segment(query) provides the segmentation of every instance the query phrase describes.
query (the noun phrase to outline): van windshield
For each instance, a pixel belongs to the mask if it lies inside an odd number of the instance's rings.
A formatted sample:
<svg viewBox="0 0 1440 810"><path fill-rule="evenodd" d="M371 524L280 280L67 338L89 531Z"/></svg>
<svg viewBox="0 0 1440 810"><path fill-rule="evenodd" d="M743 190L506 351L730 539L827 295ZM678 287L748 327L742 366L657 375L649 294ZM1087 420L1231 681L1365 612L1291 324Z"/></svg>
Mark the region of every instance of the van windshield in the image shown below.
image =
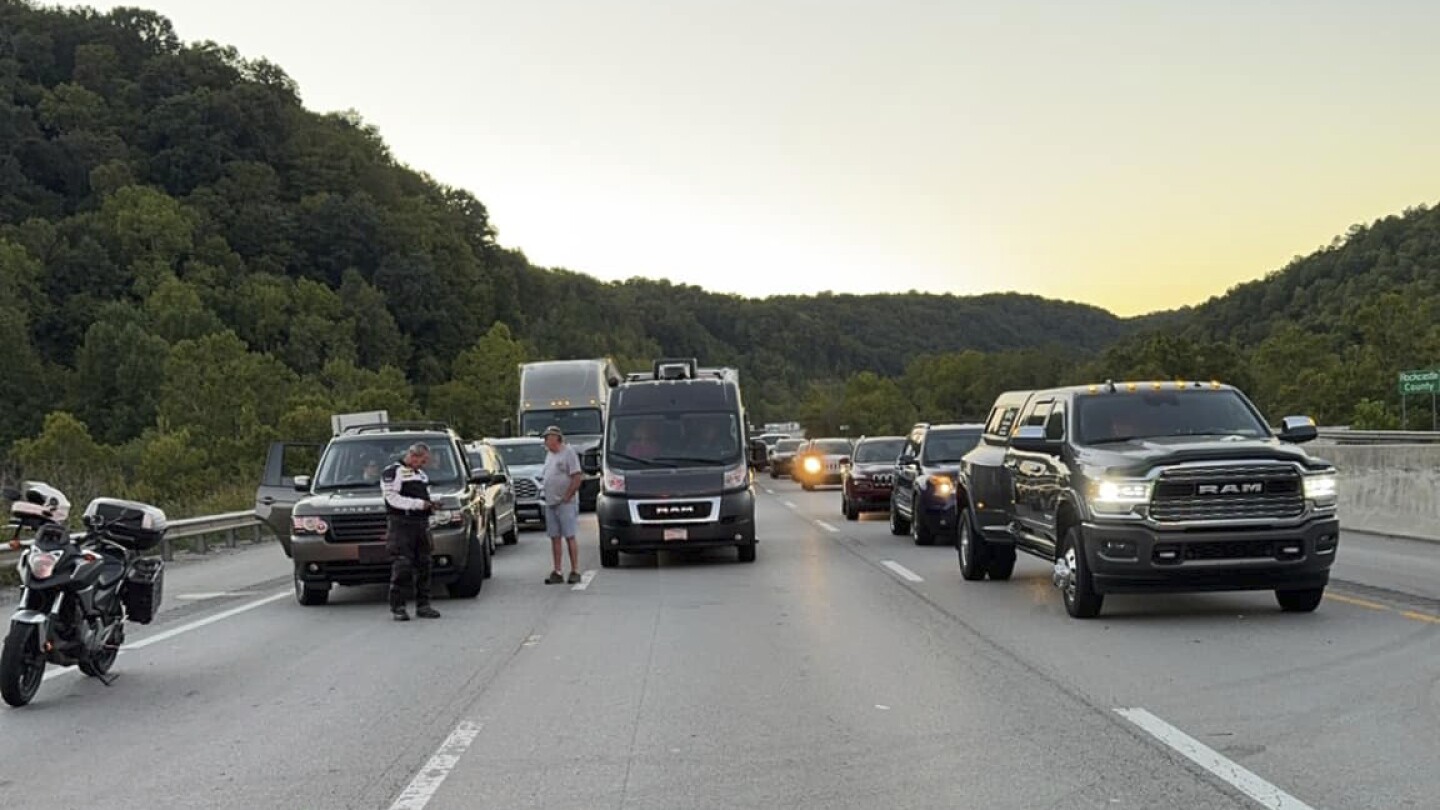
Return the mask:
<svg viewBox="0 0 1440 810"><path fill-rule="evenodd" d="M734 412L692 412L680 414L641 414L618 416L611 418L606 444L608 464L618 469L636 469L690 466L730 466L741 462L740 424Z"/></svg>

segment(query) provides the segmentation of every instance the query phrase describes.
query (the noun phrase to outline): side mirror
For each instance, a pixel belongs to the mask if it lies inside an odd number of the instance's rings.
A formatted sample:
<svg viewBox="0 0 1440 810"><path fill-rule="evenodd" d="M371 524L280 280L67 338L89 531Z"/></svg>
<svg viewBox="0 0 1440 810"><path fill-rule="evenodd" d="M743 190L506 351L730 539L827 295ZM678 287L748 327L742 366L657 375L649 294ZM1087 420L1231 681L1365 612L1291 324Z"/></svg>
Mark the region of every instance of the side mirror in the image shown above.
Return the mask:
<svg viewBox="0 0 1440 810"><path fill-rule="evenodd" d="M601 473L600 450L598 446L587 449L582 455L581 460L582 470L588 475L593 475Z"/></svg>
<svg viewBox="0 0 1440 810"><path fill-rule="evenodd" d="M1282 421L1282 428L1279 436L1280 440L1289 443L1300 444L1315 440L1318 436L1318 430L1313 419L1307 416L1287 416Z"/></svg>
<svg viewBox="0 0 1440 810"><path fill-rule="evenodd" d="M507 474L500 472L492 473L490 483L493 485L503 485L508 483L509 479Z"/></svg>
<svg viewBox="0 0 1440 810"><path fill-rule="evenodd" d="M1044 426L1026 426L1021 428L1011 437L1010 445L1013 449L1025 452L1051 454L1057 454L1061 446L1060 441L1047 438Z"/></svg>
<svg viewBox="0 0 1440 810"><path fill-rule="evenodd" d="M916 465L916 457L909 453L902 453L897 460L897 466L902 467L911 467Z"/></svg>
<svg viewBox="0 0 1440 810"><path fill-rule="evenodd" d="M293 483L295 491L300 492L309 492L311 485L311 476L303 475L294 476Z"/></svg>
<svg viewBox="0 0 1440 810"><path fill-rule="evenodd" d="M494 483L494 476L489 472L485 470L472 470L468 479L471 484L485 486Z"/></svg>
<svg viewBox="0 0 1440 810"><path fill-rule="evenodd" d="M850 456L846 456L839 459L838 464L842 467L848 467L852 465L852 460Z"/></svg>

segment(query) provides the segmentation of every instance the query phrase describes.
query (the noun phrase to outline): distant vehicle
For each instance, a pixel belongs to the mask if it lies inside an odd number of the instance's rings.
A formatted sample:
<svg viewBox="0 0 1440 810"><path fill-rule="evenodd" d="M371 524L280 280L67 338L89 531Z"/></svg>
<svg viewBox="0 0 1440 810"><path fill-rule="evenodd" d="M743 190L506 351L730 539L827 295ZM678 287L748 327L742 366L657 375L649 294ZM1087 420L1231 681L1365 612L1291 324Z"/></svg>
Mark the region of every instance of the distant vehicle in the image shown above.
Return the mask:
<svg viewBox="0 0 1440 810"><path fill-rule="evenodd" d="M578 359L527 363L520 366L520 389L517 419L519 436L540 436L548 426L557 426L564 432L566 440L579 454L599 445L603 437L610 390L624 379L610 359ZM600 479L588 475L579 493L581 510L593 511Z"/></svg>
<svg viewBox="0 0 1440 810"><path fill-rule="evenodd" d="M384 424L389 422L388 411L379 410L377 411L361 412L341 414L333 414L331 418L332 424L332 435L339 436L348 428L356 425L363 425Z"/></svg>
<svg viewBox="0 0 1440 810"><path fill-rule="evenodd" d="M411 444L422 441L431 448L430 494L443 505L431 517L433 544L432 582L447 586L451 597L475 598L491 573L495 536L486 508L483 488L491 483L491 473L471 469L459 437L442 422L391 422L373 425L352 425L326 445L313 473L289 475L288 455L313 450L313 446L277 442L271 446L263 480L257 491L256 506L280 540L284 553L294 561L293 578L297 602L310 607L327 603L332 584L351 585L389 582L391 563L386 547L387 515L378 477L384 466L400 459Z"/></svg>
<svg viewBox="0 0 1440 810"><path fill-rule="evenodd" d="M755 499L749 462L764 446L758 442L748 446L743 430L747 422L736 374L730 369L705 369L688 360L657 360L650 374L633 374L611 393L608 424L602 448L586 453L585 466L604 473L597 509L601 563L605 567L618 566L620 553L715 547L736 547L741 562L753 562L756 556Z"/></svg>
<svg viewBox="0 0 1440 810"><path fill-rule="evenodd" d="M905 436L864 436L856 443L850 463L843 467L841 507L846 520L857 520L860 514L866 512L885 512L889 510L894 481L896 462L906 442Z"/></svg>
<svg viewBox="0 0 1440 810"><path fill-rule="evenodd" d="M1106 594L1249 590L1273 590L1282 611L1310 612L1320 604L1338 548L1337 473L1332 465L1294 446L1317 438L1314 421L1304 416L1287 417L1277 435L1240 390L1221 384L1137 382L1001 394L992 408L982 443L966 456L959 484L960 530L958 554L963 578L1006 580L1011 574L1017 549L1053 564L1053 579L1072 618L1098 616Z"/></svg>
<svg viewBox="0 0 1440 810"><path fill-rule="evenodd" d="M501 455L491 446L484 442L472 442L465 447L471 471L484 471L490 475L490 481L482 489L488 521L493 527L492 532L505 545L515 545L518 541L518 516L516 506L516 497L508 469Z"/></svg>
<svg viewBox="0 0 1440 810"><path fill-rule="evenodd" d="M791 473L792 478L801 484L806 491L813 490L816 486L841 483L843 475L842 466L850 462L853 451L853 442L847 438L820 438L809 441L795 456Z"/></svg>
<svg viewBox="0 0 1440 810"><path fill-rule="evenodd" d="M955 540L957 507L955 495L961 460L979 441L984 426L977 424L930 425L922 422L912 429L896 463L895 478L890 507L890 526L893 534L902 535L909 531L917 545L931 545L937 542L949 544Z"/></svg>
<svg viewBox="0 0 1440 810"><path fill-rule="evenodd" d="M778 478L782 476L791 474L793 461L796 453L805 443L805 439L793 438L779 439L768 451L767 458L767 464L771 478Z"/></svg>
<svg viewBox="0 0 1440 810"><path fill-rule="evenodd" d="M757 458L753 466L757 472L763 472L769 467L768 450L774 446L779 440L790 438L789 434L785 433L765 433L755 438L764 443L767 449L766 457L762 459Z"/></svg>
<svg viewBox="0 0 1440 810"><path fill-rule="evenodd" d="M547 452L543 440L536 437L520 437L516 438L489 438L483 442L498 452L503 459L509 472L511 485L515 499L515 513L520 523L544 525L543 502L541 492L541 475Z"/></svg>

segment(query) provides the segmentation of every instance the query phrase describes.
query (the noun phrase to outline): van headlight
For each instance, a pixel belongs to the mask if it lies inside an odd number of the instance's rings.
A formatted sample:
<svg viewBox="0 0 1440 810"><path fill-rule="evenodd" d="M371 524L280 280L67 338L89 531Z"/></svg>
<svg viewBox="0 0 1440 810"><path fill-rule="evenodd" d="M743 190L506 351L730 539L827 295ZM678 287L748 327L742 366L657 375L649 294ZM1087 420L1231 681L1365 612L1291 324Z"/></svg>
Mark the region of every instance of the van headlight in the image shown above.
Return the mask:
<svg viewBox="0 0 1440 810"><path fill-rule="evenodd" d="M1303 481L1304 497L1319 506L1332 506L1336 503L1338 494L1338 479L1335 471L1305 475Z"/></svg>
<svg viewBox="0 0 1440 810"><path fill-rule="evenodd" d="M747 486L750 480L750 468L746 465L742 464L726 470L724 473L723 485L725 489L733 489Z"/></svg>
<svg viewBox="0 0 1440 810"><path fill-rule="evenodd" d="M1116 514L1123 514L1131 512L1135 506L1149 503L1152 491L1152 482L1145 480L1121 479L1103 479L1091 485L1090 501L1093 509L1097 512Z"/></svg>
<svg viewBox="0 0 1440 810"><path fill-rule="evenodd" d="M625 493L626 489L626 477L624 473L616 471L606 471L603 476L602 481L602 486L603 490L610 493L621 494Z"/></svg>

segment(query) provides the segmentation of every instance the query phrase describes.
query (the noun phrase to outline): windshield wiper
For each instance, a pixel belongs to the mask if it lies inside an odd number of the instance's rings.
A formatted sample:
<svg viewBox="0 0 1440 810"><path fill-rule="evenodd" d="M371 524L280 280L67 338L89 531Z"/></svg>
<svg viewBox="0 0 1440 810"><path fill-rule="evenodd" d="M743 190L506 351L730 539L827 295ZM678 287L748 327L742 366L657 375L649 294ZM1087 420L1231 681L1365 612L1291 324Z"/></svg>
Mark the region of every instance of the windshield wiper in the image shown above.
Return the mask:
<svg viewBox="0 0 1440 810"><path fill-rule="evenodd" d="M677 465L656 459L648 459L618 452L612 452L608 454L610 458L630 462L642 464L649 466L673 468Z"/></svg>

